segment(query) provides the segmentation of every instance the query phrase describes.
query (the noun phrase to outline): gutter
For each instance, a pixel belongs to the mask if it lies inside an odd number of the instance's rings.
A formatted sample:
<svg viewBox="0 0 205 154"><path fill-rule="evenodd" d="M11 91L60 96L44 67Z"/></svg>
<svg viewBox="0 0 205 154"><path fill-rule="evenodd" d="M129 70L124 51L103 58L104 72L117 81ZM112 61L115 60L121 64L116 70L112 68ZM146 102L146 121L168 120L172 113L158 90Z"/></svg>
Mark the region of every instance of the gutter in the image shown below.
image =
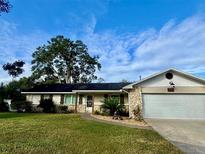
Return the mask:
<svg viewBox="0 0 205 154"><path fill-rule="evenodd" d="M76 94L76 92L21 92L21 94Z"/></svg>
<svg viewBox="0 0 205 154"><path fill-rule="evenodd" d="M71 92L21 92L21 94L69 94L84 93L119 93L123 91L121 90L74 90Z"/></svg>

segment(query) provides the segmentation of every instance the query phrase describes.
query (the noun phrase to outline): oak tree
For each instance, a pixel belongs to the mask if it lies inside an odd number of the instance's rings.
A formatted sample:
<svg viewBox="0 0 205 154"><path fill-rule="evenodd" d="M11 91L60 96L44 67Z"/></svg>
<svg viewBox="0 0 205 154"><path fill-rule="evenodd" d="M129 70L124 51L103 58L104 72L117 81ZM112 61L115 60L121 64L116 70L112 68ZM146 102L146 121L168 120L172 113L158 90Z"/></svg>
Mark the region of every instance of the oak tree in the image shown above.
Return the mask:
<svg viewBox="0 0 205 154"><path fill-rule="evenodd" d="M31 57L33 57L32 64L32 76L36 79L40 79L44 81L54 81L57 83L79 83L79 82L83 83L90 82L98 78L95 74L96 70L100 70L101 66L101 65L98 61L99 56L93 56L89 55L87 46L81 41L80 40L74 41L71 40L62 36L57 36L48 41L48 45L45 45L38 47Z"/></svg>

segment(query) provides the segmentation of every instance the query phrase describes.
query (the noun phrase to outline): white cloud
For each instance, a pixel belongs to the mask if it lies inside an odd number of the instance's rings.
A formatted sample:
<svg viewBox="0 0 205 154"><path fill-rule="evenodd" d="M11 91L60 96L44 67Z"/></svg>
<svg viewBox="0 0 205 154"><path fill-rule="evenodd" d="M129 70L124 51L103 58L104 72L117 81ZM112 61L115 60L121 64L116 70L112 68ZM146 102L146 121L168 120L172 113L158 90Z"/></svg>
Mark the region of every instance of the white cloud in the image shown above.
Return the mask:
<svg viewBox="0 0 205 154"><path fill-rule="evenodd" d="M19 26L13 23L10 23L6 21L2 20L0 20L0 70L0 82L7 81L11 80L11 77L8 76L7 72L3 71L2 66L4 64L8 62L12 62L16 60L22 60L26 62L26 63L25 67L24 65L25 71L23 75L30 75L31 63L31 56L32 54L38 46L45 42L45 40L51 37L47 34L39 31L35 31L29 34L25 34L19 33Z"/></svg>
<svg viewBox="0 0 205 154"><path fill-rule="evenodd" d="M205 17L197 15L197 16L190 17L178 23L173 20L168 21L160 30L158 30L151 28L143 32L135 34L114 32L114 30L110 30L102 32L95 32L95 27L97 20L93 15L87 23L87 25L82 25L82 34L70 33L68 37L76 39L82 39L88 46L90 54L100 56L100 61L102 64L102 70L97 74L102 77L107 81L116 82L125 79L132 81L139 79L139 75L145 76L151 73L172 67L196 74L203 74L205 71ZM31 55L35 48L48 40L52 36L44 32L33 32L29 34L19 34L17 25L0 20L0 24L3 28L0 29L0 64L17 59L25 60L27 63L25 75L29 74ZM0 80L4 81L8 80L8 75L0 69Z"/></svg>
<svg viewBox="0 0 205 154"><path fill-rule="evenodd" d="M104 66L99 74L108 81L119 81L122 79L134 80L138 80L140 75L144 76L151 73L172 67L184 70L192 73L199 74L204 73L205 63L205 18L202 16L195 16L188 18L177 24L173 19L168 22L158 31L154 29L150 29L146 31L139 34L122 34L120 35L109 31L101 33L95 33L91 31L82 38L88 45L89 49L92 54L97 54L101 56L100 60Z"/></svg>

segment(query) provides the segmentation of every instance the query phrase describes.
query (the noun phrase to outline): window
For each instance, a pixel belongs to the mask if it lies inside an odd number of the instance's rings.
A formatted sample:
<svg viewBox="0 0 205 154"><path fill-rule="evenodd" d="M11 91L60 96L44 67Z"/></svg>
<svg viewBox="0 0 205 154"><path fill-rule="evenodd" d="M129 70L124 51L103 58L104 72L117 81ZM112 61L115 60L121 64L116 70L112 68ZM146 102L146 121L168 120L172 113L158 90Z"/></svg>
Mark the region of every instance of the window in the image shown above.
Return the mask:
<svg viewBox="0 0 205 154"><path fill-rule="evenodd" d="M112 98L118 98L119 100L119 95L111 95Z"/></svg>
<svg viewBox="0 0 205 154"><path fill-rule="evenodd" d="M68 105L74 105L76 101L76 96L74 95L66 95L64 99L65 100L64 103Z"/></svg>
<svg viewBox="0 0 205 154"><path fill-rule="evenodd" d="M115 99L119 101L120 101L120 99L119 95L111 95L111 98Z"/></svg>
<svg viewBox="0 0 205 154"><path fill-rule="evenodd" d="M104 99L107 99L108 98L108 94L104 94Z"/></svg>
<svg viewBox="0 0 205 154"><path fill-rule="evenodd" d="M120 94L120 104L124 104L124 94Z"/></svg>
<svg viewBox="0 0 205 154"><path fill-rule="evenodd" d="M79 104L83 104L83 95L79 95Z"/></svg>

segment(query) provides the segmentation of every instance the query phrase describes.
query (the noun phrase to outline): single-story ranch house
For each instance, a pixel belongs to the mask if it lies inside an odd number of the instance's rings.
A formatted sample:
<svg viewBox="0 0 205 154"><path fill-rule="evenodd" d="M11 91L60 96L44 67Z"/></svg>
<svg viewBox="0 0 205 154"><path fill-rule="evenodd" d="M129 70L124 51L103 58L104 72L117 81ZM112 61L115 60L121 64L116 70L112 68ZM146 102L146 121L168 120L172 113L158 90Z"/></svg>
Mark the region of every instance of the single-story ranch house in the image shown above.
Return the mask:
<svg viewBox="0 0 205 154"><path fill-rule="evenodd" d="M78 112L93 112L100 109L103 99L109 97L119 97L120 102L125 104L129 112L129 116L132 117L134 116L133 110L138 106L141 108L143 118L151 118L174 119L205 119L205 80L184 72L173 69L168 69L168 70L161 72L155 74L143 79L133 83L91 83L85 84L81 83L77 84L59 84L39 86L33 88L22 92L22 94L26 94L27 100L33 102L33 104L38 104L41 98L52 98L56 104L65 104L69 107L74 109Z"/></svg>

